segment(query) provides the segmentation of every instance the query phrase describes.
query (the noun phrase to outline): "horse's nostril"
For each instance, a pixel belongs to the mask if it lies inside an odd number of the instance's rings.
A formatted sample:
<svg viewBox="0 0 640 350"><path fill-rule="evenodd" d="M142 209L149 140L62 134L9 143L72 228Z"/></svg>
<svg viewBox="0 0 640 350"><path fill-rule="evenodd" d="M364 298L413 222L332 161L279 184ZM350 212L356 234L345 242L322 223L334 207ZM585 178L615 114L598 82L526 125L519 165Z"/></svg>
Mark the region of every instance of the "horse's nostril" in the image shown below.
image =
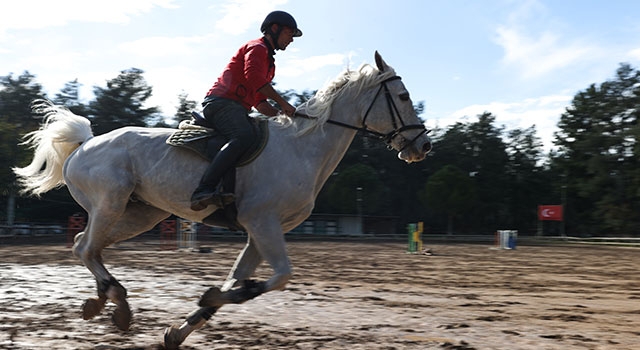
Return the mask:
<svg viewBox="0 0 640 350"><path fill-rule="evenodd" d="M423 152L428 153L432 150L432 144L429 142L427 142L423 145L422 150L423 148Z"/></svg>

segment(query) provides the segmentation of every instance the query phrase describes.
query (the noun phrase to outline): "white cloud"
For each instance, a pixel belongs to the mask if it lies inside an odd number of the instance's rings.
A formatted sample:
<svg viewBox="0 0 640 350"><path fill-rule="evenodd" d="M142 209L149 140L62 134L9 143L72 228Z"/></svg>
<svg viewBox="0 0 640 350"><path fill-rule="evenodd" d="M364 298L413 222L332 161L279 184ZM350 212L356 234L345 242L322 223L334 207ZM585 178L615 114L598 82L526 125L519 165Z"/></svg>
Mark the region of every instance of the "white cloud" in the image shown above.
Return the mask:
<svg viewBox="0 0 640 350"><path fill-rule="evenodd" d="M537 133L544 145L545 151L549 151L553 146L552 142L553 134L557 129L557 122L559 118L571 101L574 96L566 95L550 95L536 98L529 98L521 101L511 102L493 102L486 104L480 104L468 106L454 112L446 118L438 120L439 123L446 125L451 125L458 121L464 121L471 122L475 121L475 117L485 112L489 112L496 117L496 126L505 125L508 130L519 128L527 128L535 124Z"/></svg>
<svg viewBox="0 0 640 350"><path fill-rule="evenodd" d="M0 13L4 14L0 25L0 38L7 30L18 29L36 29L64 25L71 21L110 23L128 23L132 16L151 11L154 7L171 8L176 8L172 0L138 0L134 1L128 0L92 1L80 0L61 0L57 1L39 0L23 0L19 1L0 1Z"/></svg>
<svg viewBox="0 0 640 350"><path fill-rule="evenodd" d="M262 23L266 15L271 11L275 10L277 6L286 4L289 0L273 0L269 1L259 0L232 0L222 4L216 4L215 7L221 7L224 17L216 23L216 28L223 31L228 34L237 35L243 34L249 30L254 30L259 33L259 27L258 23Z"/></svg>
<svg viewBox="0 0 640 350"><path fill-rule="evenodd" d="M316 71L328 66L337 66L344 65L349 56L344 54L334 53L335 54L330 54L308 57L301 59L292 59L286 60L283 64L278 65L277 72L278 76L285 77L297 77L303 75L304 73Z"/></svg>
<svg viewBox="0 0 640 350"><path fill-rule="evenodd" d="M560 36L549 32L544 32L536 37L528 36L522 33L517 29L512 27L502 26L497 29L497 36L496 41L504 50L504 54L503 61L506 65L516 67L520 72L523 78L527 79L550 73L559 69L568 67L577 62L591 57L596 50L592 47L578 43L562 43Z"/></svg>
<svg viewBox="0 0 640 350"><path fill-rule="evenodd" d="M182 66L165 66L165 67L149 69L145 71L144 76L149 86L153 86L153 93L151 97L147 102L147 106L159 106L162 110L162 114L166 116L170 116L175 114L178 103L178 94L182 92L188 93L188 99L193 100L199 103L211 85L213 81L207 81L203 76L201 71L196 67L194 68Z"/></svg>
<svg viewBox="0 0 640 350"><path fill-rule="evenodd" d="M149 37L123 43L119 45L119 48L126 53L136 55L142 57L165 57L171 55L187 55L194 54L197 49L196 45L205 41L208 38L204 36L194 36L192 37Z"/></svg>
<svg viewBox="0 0 640 350"><path fill-rule="evenodd" d="M516 69L521 77L525 79L530 79L550 74L582 62L592 62L600 59L600 51L588 38L571 38L567 33L568 24L555 18L545 5L536 0L520 1L509 15L505 23L496 28L494 42L501 46L504 52L502 63L507 67Z"/></svg>
<svg viewBox="0 0 640 350"><path fill-rule="evenodd" d="M629 51L628 56L632 59L640 61L640 48L638 48Z"/></svg>

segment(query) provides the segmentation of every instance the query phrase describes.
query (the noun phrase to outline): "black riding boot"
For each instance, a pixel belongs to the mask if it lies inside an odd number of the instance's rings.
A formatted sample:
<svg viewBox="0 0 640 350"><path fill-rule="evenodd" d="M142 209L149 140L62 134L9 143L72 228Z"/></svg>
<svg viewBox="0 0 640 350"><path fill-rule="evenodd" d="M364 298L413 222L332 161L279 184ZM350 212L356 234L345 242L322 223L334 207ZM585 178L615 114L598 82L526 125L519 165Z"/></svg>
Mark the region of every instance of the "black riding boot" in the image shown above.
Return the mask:
<svg viewBox="0 0 640 350"><path fill-rule="evenodd" d="M194 192L191 198L191 209L195 211L199 211L204 209L211 204L221 208L229 204L235 200L235 195L232 193L223 193L218 185L221 181L225 173L235 165L238 159L245 150L240 147L234 147L233 140L220 150L205 172L201 180L199 185Z"/></svg>

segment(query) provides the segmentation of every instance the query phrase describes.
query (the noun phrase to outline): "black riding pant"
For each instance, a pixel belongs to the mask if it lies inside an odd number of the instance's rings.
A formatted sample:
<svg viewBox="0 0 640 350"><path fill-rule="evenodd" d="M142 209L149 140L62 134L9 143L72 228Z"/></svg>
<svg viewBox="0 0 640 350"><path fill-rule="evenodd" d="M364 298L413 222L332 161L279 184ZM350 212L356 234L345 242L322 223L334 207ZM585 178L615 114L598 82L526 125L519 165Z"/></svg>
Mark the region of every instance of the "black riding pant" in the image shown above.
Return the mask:
<svg viewBox="0 0 640 350"><path fill-rule="evenodd" d="M201 184L213 189L220 181L227 170L234 166L255 140L256 136L251 123L249 119L248 112L241 104L232 100L221 98L216 98L209 101L204 108L204 117L217 131L226 137L228 141L214 158L201 180Z"/></svg>

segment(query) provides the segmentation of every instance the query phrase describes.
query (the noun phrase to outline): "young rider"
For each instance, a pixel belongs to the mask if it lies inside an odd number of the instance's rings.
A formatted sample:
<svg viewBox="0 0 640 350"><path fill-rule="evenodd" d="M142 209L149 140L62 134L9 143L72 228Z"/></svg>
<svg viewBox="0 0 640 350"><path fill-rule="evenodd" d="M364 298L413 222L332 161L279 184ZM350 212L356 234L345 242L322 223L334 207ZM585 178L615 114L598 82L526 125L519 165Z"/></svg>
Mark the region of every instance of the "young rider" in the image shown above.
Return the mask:
<svg viewBox="0 0 640 350"><path fill-rule="evenodd" d="M261 113L268 116L274 116L281 112L291 117L296 109L276 92L271 83L275 74L275 50L285 50L295 37L300 37L302 33L293 17L284 11L274 11L267 15L261 26L262 37L248 42L241 46L207 94L203 102L205 118L212 124L214 128L228 139L227 144L220 150L206 170L191 198L191 210L202 210L212 204L221 207L235 201L234 193L224 193L220 191L218 185L224 175L239 159L252 143L256 136L249 120L248 112L254 107ZM277 110L266 99L274 100L282 110Z"/></svg>

